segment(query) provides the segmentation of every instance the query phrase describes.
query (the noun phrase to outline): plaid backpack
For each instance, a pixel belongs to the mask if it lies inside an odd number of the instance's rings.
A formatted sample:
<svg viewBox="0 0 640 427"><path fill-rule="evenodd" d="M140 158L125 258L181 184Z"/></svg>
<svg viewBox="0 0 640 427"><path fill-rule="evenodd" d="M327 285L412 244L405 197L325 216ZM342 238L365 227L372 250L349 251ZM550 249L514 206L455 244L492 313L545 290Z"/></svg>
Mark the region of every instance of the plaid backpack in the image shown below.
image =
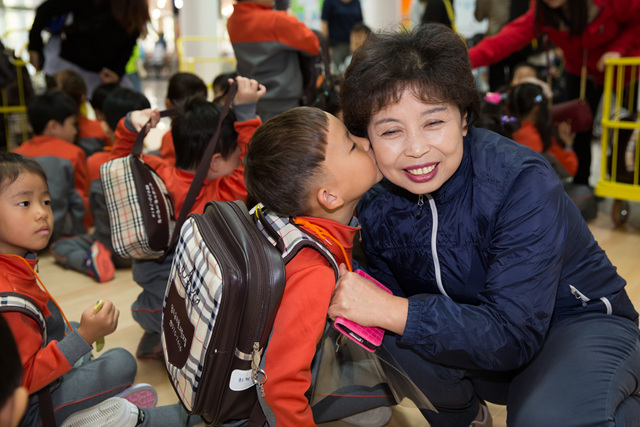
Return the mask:
<svg viewBox="0 0 640 427"><path fill-rule="evenodd" d="M333 267L338 279L338 265L329 251L314 237L304 232L286 218L265 214L258 208L249 213L241 201L227 202L209 201L202 214L191 214L182 227L175 252L164 301L161 339L166 367L174 389L188 413L201 416L209 426L229 421L249 418L254 408L260 409L256 385L260 390L266 377L260 365L285 286L285 264L304 247L311 247L319 251Z"/></svg>

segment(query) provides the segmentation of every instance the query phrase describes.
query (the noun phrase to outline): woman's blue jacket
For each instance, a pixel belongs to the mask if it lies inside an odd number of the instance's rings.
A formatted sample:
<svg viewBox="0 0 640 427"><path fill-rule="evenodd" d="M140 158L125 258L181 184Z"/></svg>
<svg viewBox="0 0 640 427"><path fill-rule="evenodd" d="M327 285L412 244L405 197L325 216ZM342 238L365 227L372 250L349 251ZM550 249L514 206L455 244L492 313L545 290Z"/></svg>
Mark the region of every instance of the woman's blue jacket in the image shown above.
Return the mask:
<svg viewBox="0 0 640 427"><path fill-rule="evenodd" d="M626 283L598 245L577 208L566 194L560 181L545 159L530 149L492 132L471 127L464 141L464 153L459 169L440 189L431 194L415 195L385 180L368 192L358 206L357 215L362 225L362 244L369 273L388 286L395 294L410 298L405 332L399 339L401 344L412 346L427 359L458 368L506 371L522 367L539 351L550 327L566 318L588 312L599 312L626 317L637 323L638 315L624 289Z"/></svg>

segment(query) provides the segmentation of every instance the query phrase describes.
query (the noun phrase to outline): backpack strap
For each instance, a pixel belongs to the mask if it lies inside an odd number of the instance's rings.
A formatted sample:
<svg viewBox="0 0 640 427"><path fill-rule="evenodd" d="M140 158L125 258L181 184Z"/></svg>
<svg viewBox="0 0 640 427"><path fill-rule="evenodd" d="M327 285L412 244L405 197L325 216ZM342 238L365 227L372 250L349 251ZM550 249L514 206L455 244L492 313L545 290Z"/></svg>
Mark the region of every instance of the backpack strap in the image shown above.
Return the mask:
<svg viewBox="0 0 640 427"><path fill-rule="evenodd" d="M35 301L25 295L14 292L0 292L0 312L18 312L27 315L36 321L40 328L42 336L42 349L47 345L47 334L45 318ZM39 408L44 427L56 427L54 412L51 399L50 388L46 386L36 392L38 399Z"/></svg>
<svg viewBox="0 0 640 427"><path fill-rule="evenodd" d="M337 262L332 254L318 238L312 235L297 225L289 218L276 215L269 212L263 212L261 203L251 210L251 214L256 216L258 227L273 245L281 251L285 265L294 258L301 249L308 247L312 248L319 252L328 262L334 271L336 280L339 278L339 268Z"/></svg>
<svg viewBox="0 0 640 427"><path fill-rule="evenodd" d="M35 320L40 328L42 336L42 347L45 347L47 343L47 334L45 318L35 302L30 298L22 294L14 292L0 292L0 312L19 312L28 316Z"/></svg>
<svg viewBox="0 0 640 427"><path fill-rule="evenodd" d="M301 249L308 247L316 250L326 259L334 271L336 282L339 277L339 269L337 261L331 253L318 238L312 235L297 225L287 217L283 217L264 211L262 205L258 204L249 212L255 218L257 226L269 241L281 252L285 265L295 257ZM248 427L260 427L266 425L272 427L276 426L275 416L258 387L256 387L259 404L255 405L249 418ZM270 336L260 362L260 369L264 369Z"/></svg>

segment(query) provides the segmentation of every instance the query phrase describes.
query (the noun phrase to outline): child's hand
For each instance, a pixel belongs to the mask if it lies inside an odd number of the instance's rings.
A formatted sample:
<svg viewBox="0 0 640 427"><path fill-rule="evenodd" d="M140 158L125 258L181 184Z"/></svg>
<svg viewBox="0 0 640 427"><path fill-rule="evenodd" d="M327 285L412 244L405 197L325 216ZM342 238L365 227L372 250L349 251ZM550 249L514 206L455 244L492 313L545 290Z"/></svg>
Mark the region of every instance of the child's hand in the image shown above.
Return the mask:
<svg viewBox="0 0 640 427"><path fill-rule="evenodd" d="M557 125L558 135L564 144L565 148L569 148L573 147L575 136L575 132L572 132L570 123L566 122L562 122Z"/></svg>
<svg viewBox="0 0 640 427"><path fill-rule="evenodd" d="M153 109L149 109L139 110L131 112L130 118L133 125L137 132L140 132L150 119L151 121L149 128L153 128L157 125L160 120L160 114L158 109Z"/></svg>
<svg viewBox="0 0 640 427"><path fill-rule="evenodd" d="M77 329L78 333L84 338L87 343L92 344L99 338L103 337L112 333L116 330L119 316L119 310L115 307L111 301L105 300L101 309L94 313L94 304L83 311L81 316L80 325Z"/></svg>
<svg viewBox="0 0 640 427"><path fill-rule="evenodd" d="M239 75L236 79L238 87L237 92L233 101L233 104L241 104L246 103L255 102L261 98L266 92L266 87L255 80L240 76ZM230 83L232 83L232 79L230 79Z"/></svg>

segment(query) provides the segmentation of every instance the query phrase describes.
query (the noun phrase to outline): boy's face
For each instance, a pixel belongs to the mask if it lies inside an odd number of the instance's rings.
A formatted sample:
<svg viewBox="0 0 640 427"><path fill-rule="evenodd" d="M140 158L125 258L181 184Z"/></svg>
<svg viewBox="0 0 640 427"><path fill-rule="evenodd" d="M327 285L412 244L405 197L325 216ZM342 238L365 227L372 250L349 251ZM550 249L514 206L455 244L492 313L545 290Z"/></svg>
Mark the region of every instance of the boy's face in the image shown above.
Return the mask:
<svg viewBox="0 0 640 427"><path fill-rule="evenodd" d="M66 118L62 124L56 122L52 136L65 141L69 142L74 143L76 136L78 132L77 125L77 116L73 115Z"/></svg>
<svg viewBox="0 0 640 427"><path fill-rule="evenodd" d="M339 188L340 196L346 203L356 202L374 185L382 179L382 174L378 168L369 140L365 138L360 138L350 134L344 124L334 116L327 113L329 120L329 131L327 137L327 146L324 164L325 175L335 188Z"/></svg>
<svg viewBox="0 0 640 427"><path fill-rule="evenodd" d="M532 78L536 78L537 76L536 70L532 67L526 66L521 66L515 70L512 80L511 85L514 86L524 82L528 79Z"/></svg>
<svg viewBox="0 0 640 427"><path fill-rule="evenodd" d="M46 183L39 175L32 173L21 173L17 179L0 192L0 253L25 256L27 252L40 250L46 247L53 231L53 216L48 188Z"/></svg>
<svg viewBox="0 0 640 427"><path fill-rule="evenodd" d="M351 53L355 52L355 50L362 46L366 40L367 39L367 35L365 32L361 31L354 31L356 32L351 32L350 37L350 49Z"/></svg>

